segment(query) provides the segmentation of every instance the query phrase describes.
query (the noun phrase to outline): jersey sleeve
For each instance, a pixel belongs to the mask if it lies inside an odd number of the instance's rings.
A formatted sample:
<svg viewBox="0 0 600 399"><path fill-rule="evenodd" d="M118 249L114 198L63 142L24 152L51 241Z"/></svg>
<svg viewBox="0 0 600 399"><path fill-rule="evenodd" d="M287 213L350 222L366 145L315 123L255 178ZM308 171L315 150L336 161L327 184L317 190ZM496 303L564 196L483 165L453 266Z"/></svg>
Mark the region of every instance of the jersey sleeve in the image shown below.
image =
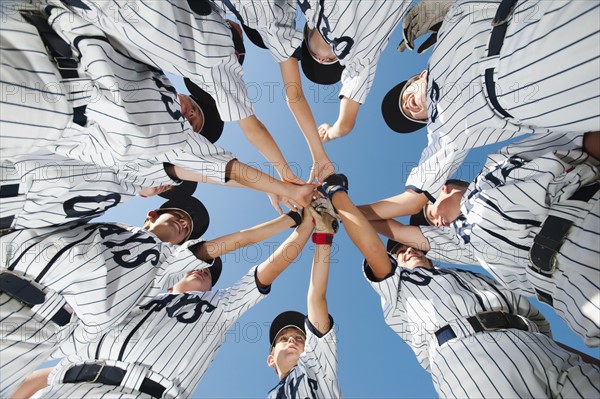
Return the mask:
<svg viewBox="0 0 600 399"><path fill-rule="evenodd" d="M381 299L381 304L386 321L395 317L396 312L398 305L398 300L400 288L400 274L401 268L398 267L396 259L390 254L388 254L392 265L392 270L388 276L381 281L377 281L372 272L368 263L364 259L363 264L363 272L367 280L372 287L379 295ZM394 325L387 323L393 328Z"/></svg>
<svg viewBox="0 0 600 399"><path fill-rule="evenodd" d="M370 60L353 60L353 61L345 65L341 79L342 87L339 93L340 97L346 97L362 104L364 103L373 83L376 67L376 61Z"/></svg>
<svg viewBox="0 0 600 399"><path fill-rule="evenodd" d="M319 388L323 397L340 397L340 389L338 383L338 369L337 340L335 331L333 318L329 315L331 329L323 335L319 333L307 318L305 323L306 333L306 341L304 351L301 355L299 361L304 363L307 370L311 370L311 375L315 375L319 380Z"/></svg>
<svg viewBox="0 0 600 399"><path fill-rule="evenodd" d="M427 257L433 260L455 264L468 265L477 265L479 261L475 258L471 245L464 245L463 240L459 237L454 228L450 227L424 226L420 226L421 231L429 243L430 249L427 253Z"/></svg>
<svg viewBox="0 0 600 399"><path fill-rule="evenodd" d="M442 187L448 178L457 171L468 153L468 150L461 150L452 145L442 142L437 136L433 137L430 136L428 145L422 153L419 163L411 172L406 182L406 188L416 192L425 194L431 202L435 202L441 191Z"/></svg>
<svg viewBox="0 0 600 399"><path fill-rule="evenodd" d="M260 301L265 298L270 291L270 287L262 291L256 284L256 277L257 267L255 266L249 270L247 274L243 277L231 287L223 290L219 290L220 303L222 304L228 323L232 323L250 308Z"/></svg>

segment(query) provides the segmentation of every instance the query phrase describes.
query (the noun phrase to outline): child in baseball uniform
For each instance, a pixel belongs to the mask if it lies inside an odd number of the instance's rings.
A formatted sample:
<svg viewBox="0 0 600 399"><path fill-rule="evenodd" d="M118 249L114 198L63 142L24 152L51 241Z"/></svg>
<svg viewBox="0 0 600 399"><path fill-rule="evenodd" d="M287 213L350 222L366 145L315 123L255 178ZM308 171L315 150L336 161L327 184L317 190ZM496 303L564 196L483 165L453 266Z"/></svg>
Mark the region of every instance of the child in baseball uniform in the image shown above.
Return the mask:
<svg viewBox="0 0 600 399"><path fill-rule="evenodd" d="M436 268L420 249L410 242L405 244L388 243L388 252L370 223L347 195L347 179L341 175L334 175L325 182L324 189L338 212L349 236L365 257L363 264L365 277L381 297L385 321L413 350L423 368L432 374L433 384L440 397L596 397L600 390L595 382L600 378L600 368L584 362L580 357L561 348L550 337L549 324L542 314L523 297L502 287L490 278L465 270Z"/></svg>
<svg viewBox="0 0 600 399"><path fill-rule="evenodd" d="M75 331L75 339L62 346L59 354L67 355L54 369L47 380L48 387L33 397L91 397L108 396L118 398L189 398L224 342L229 327L250 308L267 296L275 279L293 262L309 239L313 229L312 218L296 215L293 220L284 214L274 221L199 244L209 256L218 256L267 238L299 223L292 233L266 261L250 269L233 287L211 291L220 274L220 258L215 257L212 266L191 271L166 293L157 295L141 303L117 326L107 331L101 338L88 343L82 342L80 331Z"/></svg>
<svg viewBox="0 0 600 399"><path fill-rule="evenodd" d="M588 132L600 130L600 48L596 39L598 32L596 21L600 18L600 9L591 2L494 0L477 2L459 0L453 2L442 23L426 70L391 89L382 102L382 112L386 122L395 132L408 133L427 126L428 146L423 150L418 166L413 169L406 183L407 190L401 194L360 208L371 221L415 214L429 201L434 202L446 180L456 172L471 149L529 134ZM436 14L424 6L421 15L413 15L417 27Z"/></svg>
<svg viewBox="0 0 600 399"><path fill-rule="evenodd" d="M525 296L534 297L554 308L559 316L591 347L600 346L600 283L600 254L598 161L586 153L582 147L583 134L573 141L557 133L556 140L568 140L568 146L548 151L550 143L535 136L505 148L498 154L489 157L484 169L470 186L444 185L436 202L427 208L428 219L436 226L409 227L392 220L374 222L378 231L393 238L413 243L436 259L454 263L481 265L507 288Z"/></svg>
<svg viewBox="0 0 600 399"><path fill-rule="evenodd" d="M337 370L337 342L333 319L328 312L326 296L332 242L337 226L337 220L326 213L319 214L317 210L309 208L316 223L312 242L316 244L307 299L308 315L295 311L287 311L278 315L271 324L269 335L270 352L267 358L268 365L274 369L280 381L268 394L268 398L294 398L299 397L324 398L341 398L341 391L338 383Z"/></svg>

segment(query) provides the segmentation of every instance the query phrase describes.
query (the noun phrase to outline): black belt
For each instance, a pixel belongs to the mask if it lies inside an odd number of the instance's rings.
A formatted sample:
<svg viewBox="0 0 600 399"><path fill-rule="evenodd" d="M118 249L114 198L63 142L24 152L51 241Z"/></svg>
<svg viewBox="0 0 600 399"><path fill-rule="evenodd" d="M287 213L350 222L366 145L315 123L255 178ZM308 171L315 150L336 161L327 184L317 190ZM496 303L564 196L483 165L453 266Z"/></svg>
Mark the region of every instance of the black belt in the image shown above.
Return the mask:
<svg viewBox="0 0 600 399"><path fill-rule="evenodd" d="M86 364L71 367L66 372L62 383L70 383L91 382L117 386L121 385L127 371L115 366L107 366L103 364ZM138 391L149 395L156 398L161 398L166 388L162 385L146 377L145 376Z"/></svg>
<svg viewBox="0 0 600 399"><path fill-rule="evenodd" d="M43 291L36 287L29 281L11 273L5 273L0 273L0 291L19 301L26 306L31 308L36 305L41 304L45 301L45 294ZM70 312L63 307L56 312L51 318L53 322L62 327L68 324L72 316Z"/></svg>
<svg viewBox="0 0 600 399"><path fill-rule="evenodd" d="M489 312L483 312L471 317L468 317L467 320L476 333L484 331L512 328L524 331L528 331L529 327L524 318L520 316L500 311L493 311ZM450 325L446 325L435 332L438 343L441 346L449 340L458 337Z"/></svg>
<svg viewBox="0 0 600 399"><path fill-rule="evenodd" d="M18 196L19 184L9 184L5 185L0 185L0 198L9 198ZM15 217L14 215L0 217L0 237L14 231L11 227Z"/></svg>
<svg viewBox="0 0 600 399"><path fill-rule="evenodd" d="M46 47L50 60L54 62L59 72L63 79L75 79L79 77L78 72L79 59L73 54L70 44L63 40L52 28L48 23L47 16L40 13L32 12L22 12L21 14L25 20L36 28L42 41ZM81 126L85 126L87 122L87 118L85 114L86 105L73 108L73 122Z"/></svg>
<svg viewBox="0 0 600 399"><path fill-rule="evenodd" d="M568 233L575 221L551 215L546 218L539 232L534 239L533 244L529 252L529 264L530 268L539 274L549 277L556 271L556 257L560 250ZM600 188L600 184L597 183L580 188L568 199L577 201L588 202ZM543 292L536 289L538 299L548 304L552 305L553 301L551 295Z"/></svg>
<svg viewBox="0 0 600 399"><path fill-rule="evenodd" d="M507 30L508 21L518 0L502 0L498 8L495 16L492 22L493 27L489 42L488 57L496 56L500 53ZM489 99L495 110L504 116L509 118L513 118L499 103L496 95L494 77L493 79L494 68L489 68L485 70L485 83Z"/></svg>

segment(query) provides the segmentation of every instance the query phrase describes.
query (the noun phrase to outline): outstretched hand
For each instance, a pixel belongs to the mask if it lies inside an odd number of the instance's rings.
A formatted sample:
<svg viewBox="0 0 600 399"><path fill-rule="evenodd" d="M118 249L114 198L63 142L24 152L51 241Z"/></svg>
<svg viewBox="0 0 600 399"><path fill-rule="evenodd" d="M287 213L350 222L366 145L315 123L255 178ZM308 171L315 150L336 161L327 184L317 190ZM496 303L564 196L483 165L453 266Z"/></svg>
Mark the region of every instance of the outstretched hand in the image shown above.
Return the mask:
<svg viewBox="0 0 600 399"><path fill-rule="evenodd" d="M327 157L325 160L319 161L315 161L313 164L308 182L308 183L312 183L316 179L319 184L323 183L324 179L331 175L337 173L334 165Z"/></svg>
<svg viewBox="0 0 600 399"><path fill-rule="evenodd" d="M313 205L310 207L308 209L315 223L315 228L317 233L325 233L334 234L338 231L339 224L336 217L327 212L326 207L322 205L321 201L329 201L326 199L322 198L313 202Z"/></svg>

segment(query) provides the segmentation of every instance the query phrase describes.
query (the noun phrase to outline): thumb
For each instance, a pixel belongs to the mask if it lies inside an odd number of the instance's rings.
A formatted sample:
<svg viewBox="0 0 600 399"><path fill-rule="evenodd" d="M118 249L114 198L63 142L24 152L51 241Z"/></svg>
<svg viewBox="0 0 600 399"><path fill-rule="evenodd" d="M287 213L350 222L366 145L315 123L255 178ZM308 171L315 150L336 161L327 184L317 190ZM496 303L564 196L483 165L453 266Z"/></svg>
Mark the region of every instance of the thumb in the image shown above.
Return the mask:
<svg viewBox="0 0 600 399"><path fill-rule="evenodd" d="M418 54L421 54L432 46L437 42L437 33L432 33L423 43L418 49Z"/></svg>

